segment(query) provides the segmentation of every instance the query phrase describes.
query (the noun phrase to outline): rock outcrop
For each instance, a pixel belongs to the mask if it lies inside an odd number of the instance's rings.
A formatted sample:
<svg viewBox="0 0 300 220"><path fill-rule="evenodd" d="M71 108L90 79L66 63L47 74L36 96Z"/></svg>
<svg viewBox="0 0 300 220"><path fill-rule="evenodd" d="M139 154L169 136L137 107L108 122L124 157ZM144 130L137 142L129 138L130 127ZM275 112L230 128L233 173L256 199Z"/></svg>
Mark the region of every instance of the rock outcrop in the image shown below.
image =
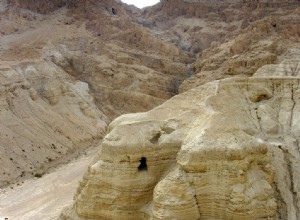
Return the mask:
<svg viewBox="0 0 300 220"><path fill-rule="evenodd" d="M105 138L100 148L98 157L91 165L76 194L74 206L64 212L61 219L195 219L298 219L300 215L299 150L299 103L300 91L297 65L295 61L287 61L277 67L278 71L273 71L275 67L261 69L253 78L235 78L212 82L188 91L169 100L162 105L146 113L124 115L113 121L109 127L110 132Z"/></svg>

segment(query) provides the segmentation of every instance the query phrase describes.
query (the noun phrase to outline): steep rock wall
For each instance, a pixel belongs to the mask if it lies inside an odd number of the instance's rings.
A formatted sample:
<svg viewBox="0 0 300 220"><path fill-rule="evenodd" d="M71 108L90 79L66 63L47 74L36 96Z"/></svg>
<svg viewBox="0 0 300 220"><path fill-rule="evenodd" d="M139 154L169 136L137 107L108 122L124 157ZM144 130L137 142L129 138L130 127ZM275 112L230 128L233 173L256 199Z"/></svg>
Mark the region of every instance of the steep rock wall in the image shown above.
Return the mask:
<svg viewBox="0 0 300 220"><path fill-rule="evenodd" d="M174 97L162 105L146 113L123 115L110 124L110 132L105 138L96 160L90 167L76 194L74 206L64 212L61 219L203 219L298 219L300 213L299 154L299 98L300 94L299 77L294 71L276 72L266 77L266 71L261 70L255 78L238 78L212 82ZM293 68L287 66L290 61L282 65L288 70Z"/></svg>

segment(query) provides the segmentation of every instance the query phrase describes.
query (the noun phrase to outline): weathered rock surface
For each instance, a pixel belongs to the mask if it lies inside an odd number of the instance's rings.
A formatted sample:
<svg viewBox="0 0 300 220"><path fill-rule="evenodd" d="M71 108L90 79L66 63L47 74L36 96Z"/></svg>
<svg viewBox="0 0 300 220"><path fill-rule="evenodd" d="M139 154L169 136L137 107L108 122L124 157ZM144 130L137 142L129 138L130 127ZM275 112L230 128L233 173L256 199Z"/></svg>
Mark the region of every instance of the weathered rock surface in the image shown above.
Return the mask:
<svg viewBox="0 0 300 220"><path fill-rule="evenodd" d="M26 9L28 9L35 12L45 14L49 13L66 5L68 1L69 0L37 0L39 1L33 0L25 0L27 1L21 0L8 0L8 3L14 6Z"/></svg>
<svg viewBox="0 0 300 220"><path fill-rule="evenodd" d="M299 106L300 88L295 61L287 61L277 67L280 71L270 72L268 68L259 70L255 78L235 78L212 82L188 91L169 100L162 105L146 113L124 115L113 121L109 127L110 132L105 138L99 152L98 159L92 163L76 194L74 206L64 212L62 219L261 219L298 219L300 214L299 151Z"/></svg>
<svg viewBox="0 0 300 220"><path fill-rule="evenodd" d="M0 0L0 61L1 83L0 96L2 100L0 108L1 133L0 144L1 165L0 172L0 186L36 175L40 176L51 167L63 163L74 157L87 147L95 146L103 136L108 122L120 115L129 112L148 111L178 93L181 75L185 75L188 57L173 45L162 42L147 31L134 22L120 2L110 1L24 1L13 0L9 1Z"/></svg>
<svg viewBox="0 0 300 220"><path fill-rule="evenodd" d="M195 59L191 63L191 68L183 78L184 82L180 86L180 93L214 80L226 78L234 76L251 76L261 67L268 64L275 64L290 58L284 56L288 51L298 47L299 41L299 1L292 0L282 1L220 1L216 2L207 0L184 1L180 0L170 1L164 0L159 4L143 11L140 16L136 16L136 20L145 27L150 29L155 35L165 41L176 45Z"/></svg>
<svg viewBox="0 0 300 220"><path fill-rule="evenodd" d="M1 174L0 185L7 184L25 177L40 176L50 167L56 165L61 160L66 160L75 156L86 147L97 144L105 133L108 120L106 116L97 108L92 97L89 93L89 88L87 84L79 81L74 80L67 74L55 65L44 62L32 64L22 64L15 69L0 69L0 134L0 172Z"/></svg>
<svg viewBox="0 0 300 220"><path fill-rule="evenodd" d="M268 64L274 64L279 63L286 59L298 59L299 55L299 32L300 28L299 23L299 2L293 2L294 7L283 5L281 10L277 10L276 7L258 7L253 11L252 15L244 18L243 22L247 21L248 27L239 31L235 31L236 36L227 38L224 42L219 41L214 43L200 54L193 66L194 75L183 82L180 87L180 91L183 92L193 87L198 86L216 79L221 79L236 76L251 76L261 67ZM291 57L292 51L298 51L295 55ZM273 15L275 9L278 13ZM262 12L266 13L267 10L268 14L261 14ZM255 17L258 13L259 17Z"/></svg>
<svg viewBox="0 0 300 220"><path fill-rule="evenodd" d="M172 99L150 112L123 116L113 122L100 150L97 160L92 164L77 193L75 205L64 214L64 218L77 219L251 219L261 218L299 219L299 201L298 92L299 30L299 1L294 0L230 1L219 2L202 0L194 1L165 0L156 6L143 11L125 6L120 1L108 0L72 0L64 1L0 0L0 132L0 185L7 184L25 177L40 176L50 167L65 162L86 147L96 145L105 132L106 124L119 115L130 112L147 111L169 99L180 91L185 93ZM251 77L258 70L254 78L239 78L205 83L218 79L235 76ZM281 65L274 65L286 59Z"/></svg>

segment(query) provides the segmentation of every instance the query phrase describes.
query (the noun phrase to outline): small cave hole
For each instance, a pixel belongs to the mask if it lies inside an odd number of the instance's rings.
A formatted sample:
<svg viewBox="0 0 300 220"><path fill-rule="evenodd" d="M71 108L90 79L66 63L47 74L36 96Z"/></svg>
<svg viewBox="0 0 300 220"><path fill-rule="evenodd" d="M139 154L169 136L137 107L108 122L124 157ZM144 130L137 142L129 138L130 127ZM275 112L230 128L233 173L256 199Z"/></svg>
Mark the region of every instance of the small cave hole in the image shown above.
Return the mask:
<svg viewBox="0 0 300 220"><path fill-rule="evenodd" d="M142 157L140 161L140 164L138 168L138 171L143 171L148 170L147 164L147 160L146 157Z"/></svg>
<svg viewBox="0 0 300 220"><path fill-rule="evenodd" d="M275 28L277 27L276 23L275 22L274 24L271 25Z"/></svg>
<svg viewBox="0 0 300 220"><path fill-rule="evenodd" d="M117 15L117 9L113 8L112 9L112 13L115 15Z"/></svg>
<svg viewBox="0 0 300 220"><path fill-rule="evenodd" d="M35 176L33 177L38 178L40 178L44 175L41 173L37 173L33 175Z"/></svg>

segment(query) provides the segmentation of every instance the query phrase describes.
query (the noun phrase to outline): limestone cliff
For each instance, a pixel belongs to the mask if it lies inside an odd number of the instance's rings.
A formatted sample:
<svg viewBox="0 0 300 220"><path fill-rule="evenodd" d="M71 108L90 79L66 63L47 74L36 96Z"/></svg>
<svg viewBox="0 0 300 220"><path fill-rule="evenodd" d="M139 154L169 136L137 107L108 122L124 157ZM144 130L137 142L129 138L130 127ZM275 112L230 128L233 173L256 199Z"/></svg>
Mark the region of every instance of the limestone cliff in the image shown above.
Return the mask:
<svg viewBox="0 0 300 220"><path fill-rule="evenodd" d="M229 219L298 219L300 214L299 153L299 100L300 92L297 65L296 61L287 61L277 67L261 69L254 78L235 78L212 82L188 91L169 100L162 105L146 113L124 115L113 121L109 127L110 132L105 138L101 146L97 160L91 165L75 196L76 201L73 207L65 212L62 219Z"/></svg>

